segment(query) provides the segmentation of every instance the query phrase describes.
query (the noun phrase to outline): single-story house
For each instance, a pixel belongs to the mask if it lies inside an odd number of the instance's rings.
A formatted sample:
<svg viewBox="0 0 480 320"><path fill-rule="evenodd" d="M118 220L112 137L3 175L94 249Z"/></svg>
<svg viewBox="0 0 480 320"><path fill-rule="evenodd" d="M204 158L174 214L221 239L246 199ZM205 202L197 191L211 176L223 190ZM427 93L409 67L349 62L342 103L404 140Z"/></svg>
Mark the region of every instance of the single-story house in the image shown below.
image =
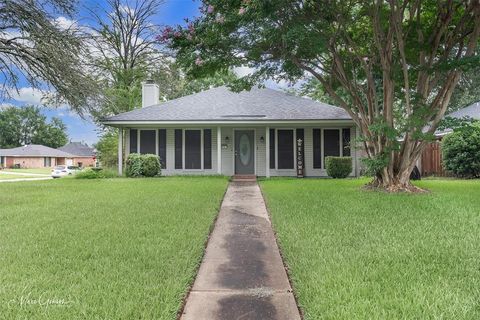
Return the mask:
<svg viewBox="0 0 480 320"><path fill-rule="evenodd" d="M0 167L5 167L9 168L13 167L32 168L53 167L57 165L62 165L66 164L66 159L73 157L69 153L42 145L31 144L20 147L8 149L0 149Z"/></svg>
<svg viewBox="0 0 480 320"><path fill-rule="evenodd" d="M119 128L119 172L122 172L123 159L130 153L150 153L160 155L164 175L185 174L214 174L250 176L294 176L319 177L326 176L325 156L351 156L353 164L352 176L359 175L359 151L351 145L358 134L354 123L349 115L343 109L334 106L270 89L256 88L238 93L233 92L222 86L162 103L159 102L159 86L150 81L143 84L141 108L104 119L103 124ZM122 153L124 140L126 154Z"/></svg>
<svg viewBox="0 0 480 320"><path fill-rule="evenodd" d="M70 154L73 157L66 159L66 165L74 165L80 167L90 167L95 165L96 161L96 152L94 148L92 148L85 143L81 142L72 142L72 141L67 144L57 149Z"/></svg>
<svg viewBox="0 0 480 320"><path fill-rule="evenodd" d="M438 130L435 133L435 141L428 144L422 154L419 167L420 171L423 176L434 175L439 175L441 176L446 174L443 168L442 161L441 140L446 135L453 132L453 129L447 128L448 129ZM471 119L480 121L480 101L471 105L448 114L446 117L461 119Z"/></svg>

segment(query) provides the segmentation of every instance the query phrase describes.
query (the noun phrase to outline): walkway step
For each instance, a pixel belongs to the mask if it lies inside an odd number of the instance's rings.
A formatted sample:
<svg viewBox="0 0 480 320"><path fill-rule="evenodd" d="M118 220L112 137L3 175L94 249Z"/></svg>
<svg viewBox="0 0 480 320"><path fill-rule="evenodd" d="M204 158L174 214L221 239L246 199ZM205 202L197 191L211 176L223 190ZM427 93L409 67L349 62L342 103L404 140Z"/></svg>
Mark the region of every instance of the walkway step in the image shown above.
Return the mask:
<svg viewBox="0 0 480 320"><path fill-rule="evenodd" d="M235 182L255 182L257 181L257 177L254 175L235 175L232 177L232 181Z"/></svg>
<svg viewBox="0 0 480 320"><path fill-rule="evenodd" d="M226 319L251 320L255 319L270 320L299 320L300 316L283 264L273 232L262 195L257 182L232 182L229 186L222 204L216 224L211 236L195 282L189 295L181 319L185 320L204 320Z"/></svg>

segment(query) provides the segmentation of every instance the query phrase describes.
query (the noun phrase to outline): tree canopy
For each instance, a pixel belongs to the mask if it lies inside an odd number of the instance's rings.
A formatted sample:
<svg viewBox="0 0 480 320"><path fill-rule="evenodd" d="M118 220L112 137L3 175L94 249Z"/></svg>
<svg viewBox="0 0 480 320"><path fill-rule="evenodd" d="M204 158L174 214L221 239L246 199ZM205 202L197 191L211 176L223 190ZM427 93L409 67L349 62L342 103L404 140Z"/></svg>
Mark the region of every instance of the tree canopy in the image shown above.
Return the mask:
<svg viewBox="0 0 480 320"><path fill-rule="evenodd" d="M360 129L367 156L365 163L376 173L372 185L390 190L416 190L409 182L410 173L446 111L450 100L463 72L479 65L480 1L427 0L423 1L397 0L302 1L298 0L241 0L235 1L203 0L202 16L183 26L165 28L160 36L177 54L177 61L192 75L200 77L233 67L248 66L256 71L234 83L235 89L244 89L270 78L294 81L308 75L315 78L335 103L346 110Z"/></svg>
<svg viewBox="0 0 480 320"><path fill-rule="evenodd" d="M81 114L91 105L98 95L97 88L84 67L83 59L86 55L86 48L79 31L73 26L68 27L60 23L52 13L58 13L69 17L74 13L77 1L71 0L47 0L43 1L23 0L0 0L0 71L2 81L0 93L4 99L10 97L14 91L18 89L19 80L26 79L33 87L43 89L50 87L53 92L48 98L52 104L60 104L67 103L74 110Z"/></svg>
<svg viewBox="0 0 480 320"><path fill-rule="evenodd" d="M15 107L11 106L0 110L0 148L13 148L28 144L39 144L54 148L57 148L64 145L68 142L68 137L66 133L66 127L60 118L53 117L49 123L46 117L41 112L40 108L33 106Z"/></svg>

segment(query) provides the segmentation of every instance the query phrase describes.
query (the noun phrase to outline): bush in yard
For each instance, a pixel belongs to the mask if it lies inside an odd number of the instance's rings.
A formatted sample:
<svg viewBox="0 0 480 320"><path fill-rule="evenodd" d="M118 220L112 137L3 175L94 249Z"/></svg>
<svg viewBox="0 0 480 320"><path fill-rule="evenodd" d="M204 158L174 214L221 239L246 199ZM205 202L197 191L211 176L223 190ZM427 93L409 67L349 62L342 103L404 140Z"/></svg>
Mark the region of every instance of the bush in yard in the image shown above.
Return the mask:
<svg viewBox="0 0 480 320"><path fill-rule="evenodd" d="M326 166L326 170L328 175L333 178L345 178L351 173L352 169L352 158L350 157L326 157L325 164Z"/></svg>
<svg viewBox="0 0 480 320"><path fill-rule="evenodd" d="M77 173L74 177L77 179L97 179L112 178L117 177L117 175L115 171L111 170L107 170L100 168L87 168Z"/></svg>
<svg viewBox="0 0 480 320"><path fill-rule="evenodd" d="M157 176L161 174L161 169L160 160L158 156L153 154L149 154L141 155L137 153L133 153L128 156L126 163L126 173L127 177L141 177L143 176L148 177L152 177Z"/></svg>
<svg viewBox="0 0 480 320"><path fill-rule="evenodd" d="M480 126L478 123L460 129L444 137L442 141L442 147L443 165L445 169L460 177L471 178L480 177Z"/></svg>
<svg viewBox="0 0 480 320"><path fill-rule="evenodd" d="M146 177L153 177L161 174L161 167L160 160L159 156L152 154L146 154L141 156L142 162L142 175Z"/></svg>
<svg viewBox="0 0 480 320"><path fill-rule="evenodd" d="M141 177L142 175L142 157L140 154L136 153L130 153L128 157L126 163L126 176L129 177Z"/></svg>

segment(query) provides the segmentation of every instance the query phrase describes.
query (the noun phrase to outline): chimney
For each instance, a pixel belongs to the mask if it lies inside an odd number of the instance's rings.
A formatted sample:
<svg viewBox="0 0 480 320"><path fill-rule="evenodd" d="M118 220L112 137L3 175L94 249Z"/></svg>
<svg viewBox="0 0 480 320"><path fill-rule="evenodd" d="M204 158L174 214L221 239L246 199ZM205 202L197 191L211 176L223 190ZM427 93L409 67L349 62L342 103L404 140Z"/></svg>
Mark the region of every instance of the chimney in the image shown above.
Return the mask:
<svg viewBox="0 0 480 320"><path fill-rule="evenodd" d="M159 87L153 80L149 79L142 83L142 108L154 105L159 104Z"/></svg>

